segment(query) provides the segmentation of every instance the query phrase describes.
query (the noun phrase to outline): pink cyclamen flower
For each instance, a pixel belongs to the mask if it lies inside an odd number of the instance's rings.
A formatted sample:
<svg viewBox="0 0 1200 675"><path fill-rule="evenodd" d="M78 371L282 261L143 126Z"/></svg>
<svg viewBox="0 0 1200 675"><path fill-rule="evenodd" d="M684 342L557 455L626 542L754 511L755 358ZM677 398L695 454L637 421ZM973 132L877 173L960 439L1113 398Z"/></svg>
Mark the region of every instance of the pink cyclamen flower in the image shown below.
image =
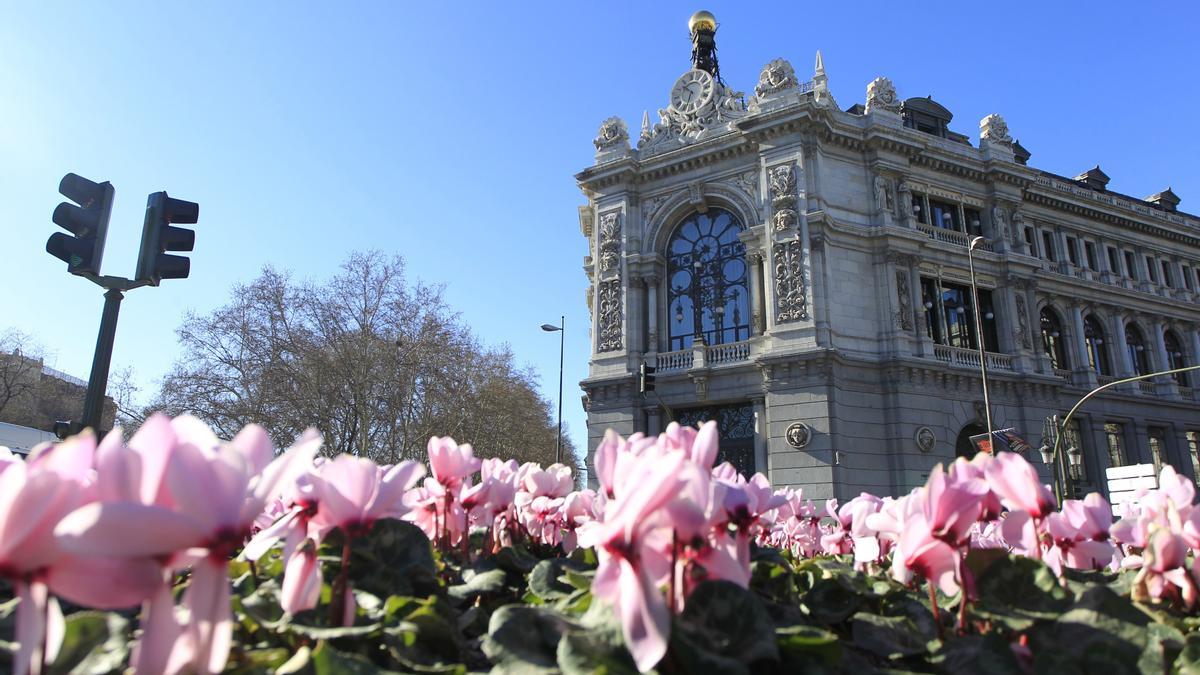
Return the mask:
<svg viewBox="0 0 1200 675"><path fill-rule="evenodd" d="M78 555L132 558L164 557L172 567L192 567L192 579L182 601L189 611L188 623L180 632L144 633L142 648L156 654L168 654L171 661L205 674L223 670L232 641L232 614L227 566L230 556L249 536L268 499L277 495L280 485L291 481L310 464L321 442L315 431L304 434L289 450L276 457L269 438L259 426L247 426L230 443L221 443L206 425L194 417L182 416L170 422L177 440L164 473L170 496L171 507L132 501L96 502L79 508L61 521L56 532L64 547Z"/></svg>
<svg viewBox="0 0 1200 675"><path fill-rule="evenodd" d="M1009 452L1002 452L992 458L985 468L985 474L990 488L1000 497L1003 504L1011 510L1027 511L1033 519L1041 519L1055 508L1056 502L1052 492L1040 481L1034 467L1020 455Z"/></svg>
<svg viewBox="0 0 1200 675"><path fill-rule="evenodd" d="M429 458L430 472L435 480L447 490L456 492L461 485L463 480L481 469L481 461L475 458L470 444L459 445L451 437L431 437L427 445L427 450Z"/></svg>

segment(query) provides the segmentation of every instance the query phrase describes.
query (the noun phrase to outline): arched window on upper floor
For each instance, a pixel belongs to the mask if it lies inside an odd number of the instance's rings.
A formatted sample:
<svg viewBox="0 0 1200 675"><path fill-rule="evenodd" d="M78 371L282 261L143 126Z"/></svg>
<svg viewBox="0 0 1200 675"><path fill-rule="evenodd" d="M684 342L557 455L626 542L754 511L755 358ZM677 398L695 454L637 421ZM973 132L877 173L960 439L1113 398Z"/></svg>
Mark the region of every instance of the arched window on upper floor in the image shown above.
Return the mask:
<svg viewBox="0 0 1200 675"><path fill-rule="evenodd" d="M1135 375L1145 375L1151 372L1145 340L1141 331L1133 322L1126 325L1125 334L1126 344Z"/></svg>
<svg viewBox="0 0 1200 675"><path fill-rule="evenodd" d="M1089 365L1097 374L1106 376L1111 375L1111 368L1109 363L1105 341L1105 333L1101 324L1094 316L1088 316L1084 322L1084 335Z"/></svg>
<svg viewBox="0 0 1200 675"><path fill-rule="evenodd" d="M749 279L744 246L738 236L744 227L733 214L723 209L711 208L704 213L693 214L677 226L667 245L669 350L689 349L697 335L702 335L705 344L712 345L741 341L750 338Z"/></svg>
<svg viewBox="0 0 1200 675"><path fill-rule="evenodd" d="M1070 367L1067 359L1065 347L1065 337L1063 333L1062 324L1058 314L1051 308L1047 306L1042 309L1040 315L1040 325L1043 348L1044 352L1050 360L1052 367L1056 370L1066 369Z"/></svg>
<svg viewBox="0 0 1200 675"><path fill-rule="evenodd" d="M1183 368L1188 365L1179 340L1177 335L1173 331L1169 329L1165 331L1163 336L1167 362L1167 370L1173 370ZM1184 387L1188 386L1187 372L1180 372L1172 375L1177 384Z"/></svg>

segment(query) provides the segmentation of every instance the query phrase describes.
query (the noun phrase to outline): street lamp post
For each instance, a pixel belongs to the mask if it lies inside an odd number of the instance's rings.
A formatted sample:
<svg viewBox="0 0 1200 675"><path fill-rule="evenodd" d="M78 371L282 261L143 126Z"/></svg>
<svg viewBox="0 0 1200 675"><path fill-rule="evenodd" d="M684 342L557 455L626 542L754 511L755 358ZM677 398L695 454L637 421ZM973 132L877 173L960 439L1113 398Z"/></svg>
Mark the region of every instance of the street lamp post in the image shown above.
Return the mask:
<svg viewBox="0 0 1200 675"><path fill-rule="evenodd" d="M988 382L986 353L981 318L981 309L979 303L976 277L973 259L973 250L985 241L984 237L976 236L970 242L968 249L968 257L975 329L980 362L984 408L987 427L989 444L992 442L993 426L990 405Z"/></svg>
<svg viewBox="0 0 1200 675"><path fill-rule="evenodd" d="M556 326L549 324L544 324L540 327L543 331L552 332L556 331L560 333L560 364L559 381L558 404L558 419L556 441L556 462L561 464L562 460L561 446L562 434L562 396L563 376L564 352L565 330L565 314L560 317L560 325Z"/></svg>

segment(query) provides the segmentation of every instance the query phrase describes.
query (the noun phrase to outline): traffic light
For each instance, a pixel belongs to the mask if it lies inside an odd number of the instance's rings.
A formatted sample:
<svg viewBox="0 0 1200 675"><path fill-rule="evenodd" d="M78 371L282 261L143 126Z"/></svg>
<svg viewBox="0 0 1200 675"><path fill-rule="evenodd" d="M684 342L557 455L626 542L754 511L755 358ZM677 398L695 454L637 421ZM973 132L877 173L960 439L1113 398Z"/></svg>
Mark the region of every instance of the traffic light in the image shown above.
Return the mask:
<svg viewBox="0 0 1200 675"><path fill-rule="evenodd" d="M69 172L60 182L59 192L75 203L61 202L54 210L52 218L54 223L70 232L73 236L60 232L53 233L47 241L46 251L68 264L68 271L73 274L99 275L115 190L109 182L98 183Z"/></svg>
<svg viewBox="0 0 1200 675"><path fill-rule="evenodd" d="M639 393L644 394L655 389L655 376L656 368L643 363L639 365L638 380Z"/></svg>
<svg viewBox="0 0 1200 675"><path fill-rule="evenodd" d="M191 224L198 222L199 204L171 198L164 192L151 193L148 198L141 245L135 279L157 286L162 279L187 278L190 271L190 260L183 256L169 255L166 251L193 251L195 235L193 230L171 226L176 223Z"/></svg>

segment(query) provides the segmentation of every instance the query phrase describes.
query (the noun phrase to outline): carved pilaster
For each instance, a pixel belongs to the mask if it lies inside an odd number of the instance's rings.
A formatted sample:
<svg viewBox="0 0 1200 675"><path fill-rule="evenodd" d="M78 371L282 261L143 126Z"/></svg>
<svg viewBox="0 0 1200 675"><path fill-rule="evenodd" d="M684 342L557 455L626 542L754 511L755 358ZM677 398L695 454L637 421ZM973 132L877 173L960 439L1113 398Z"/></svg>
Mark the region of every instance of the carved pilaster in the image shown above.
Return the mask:
<svg viewBox="0 0 1200 675"><path fill-rule="evenodd" d="M600 219L598 249L600 273L605 276L609 276L615 271L619 274L619 269L622 245L621 240L621 213L617 211L611 211L601 214Z"/></svg>
<svg viewBox="0 0 1200 675"><path fill-rule="evenodd" d="M622 287L620 277L608 281L604 281L599 284L599 320L597 352L619 351L623 348L623 336Z"/></svg>
<svg viewBox="0 0 1200 675"><path fill-rule="evenodd" d="M797 180L795 164L789 163L775 166L768 171L771 204L773 212L771 220L773 230L777 232L787 231L795 226L798 222L796 207L797 199Z"/></svg>
<svg viewBox="0 0 1200 675"><path fill-rule="evenodd" d="M803 245L797 238L787 242L776 243L771 250L775 265L775 273L776 323L786 323L808 319L807 292L803 264Z"/></svg>

